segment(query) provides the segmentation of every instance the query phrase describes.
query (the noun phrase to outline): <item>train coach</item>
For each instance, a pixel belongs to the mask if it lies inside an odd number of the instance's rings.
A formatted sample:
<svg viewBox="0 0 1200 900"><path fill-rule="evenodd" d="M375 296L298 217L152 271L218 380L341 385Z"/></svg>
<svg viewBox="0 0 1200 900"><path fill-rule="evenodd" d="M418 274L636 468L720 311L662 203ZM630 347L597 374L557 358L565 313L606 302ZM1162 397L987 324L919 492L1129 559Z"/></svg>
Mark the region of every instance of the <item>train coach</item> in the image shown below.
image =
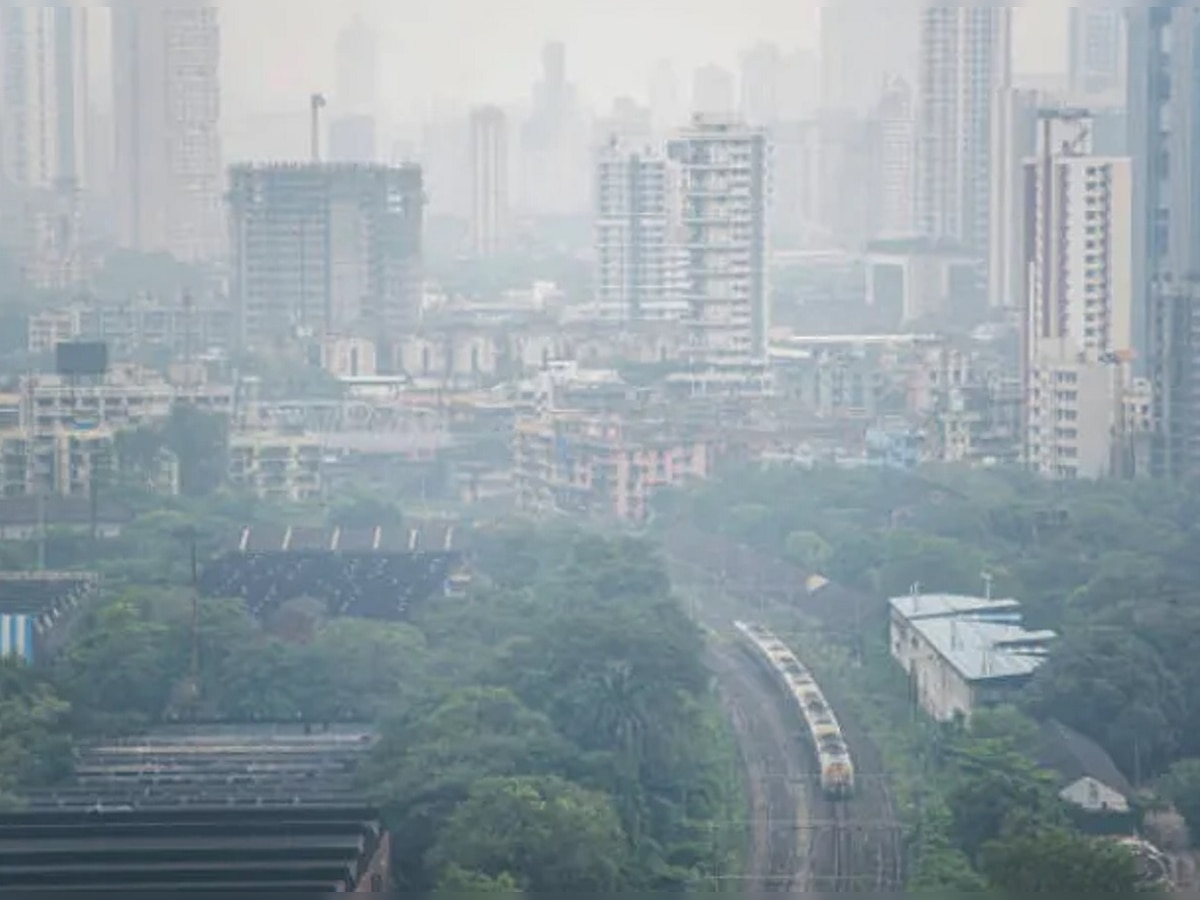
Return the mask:
<svg viewBox="0 0 1200 900"><path fill-rule="evenodd" d="M805 724L820 773L820 783L823 794L830 800L843 800L853 795L855 780L853 762L837 719L812 675L795 657L789 648L766 628L750 623L736 622L735 626L744 645L757 660L767 666L773 678L787 696Z"/></svg>

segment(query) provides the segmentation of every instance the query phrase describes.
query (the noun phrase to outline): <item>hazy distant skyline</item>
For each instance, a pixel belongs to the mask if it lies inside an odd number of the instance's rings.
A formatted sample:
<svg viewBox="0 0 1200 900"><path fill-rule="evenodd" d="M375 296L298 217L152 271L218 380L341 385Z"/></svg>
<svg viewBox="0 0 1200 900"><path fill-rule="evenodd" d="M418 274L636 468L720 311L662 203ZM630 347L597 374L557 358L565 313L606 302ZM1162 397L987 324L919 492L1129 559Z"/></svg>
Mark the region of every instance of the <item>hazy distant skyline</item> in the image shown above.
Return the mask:
<svg viewBox="0 0 1200 900"><path fill-rule="evenodd" d="M333 89L335 39L340 28L360 14L377 27L380 40L380 116L389 119L415 119L434 109L490 102L506 104L525 100L540 68L540 47L548 40L561 40L567 45L568 73L588 102L605 108L612 97L625 94L644 100L650 71L657 59L671 59L685 89L693 68L712 61L735 70L737 53L757 40L772 40L784 48L817 48L817 0L570 0L508 0L501 12L494 0L241 0L222 3L226 107L231 115L306 108L308 92ZM1016 29L1016 69L1021 72L1063 72L1066 58L1066 0L1038 0L1018 10Z"/></svg>

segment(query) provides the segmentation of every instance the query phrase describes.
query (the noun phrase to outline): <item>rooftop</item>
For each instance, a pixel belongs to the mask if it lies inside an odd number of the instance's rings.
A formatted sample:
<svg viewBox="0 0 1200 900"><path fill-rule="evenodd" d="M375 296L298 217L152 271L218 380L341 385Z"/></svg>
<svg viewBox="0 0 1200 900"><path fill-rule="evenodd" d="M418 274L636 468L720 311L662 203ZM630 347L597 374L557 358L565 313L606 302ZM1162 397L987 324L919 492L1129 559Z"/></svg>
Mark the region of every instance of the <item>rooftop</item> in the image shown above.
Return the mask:
<svg viewBox="0 0 1200 900"><path fill-rule="evenodd" d="M938 593L934 594L911 594L890 598L889 604L894 612L911 621L915 620L968 615L978 619L1020 622L1020 602L1010 598L985 598L963 595Z"/></svg>
<svg viewBox="0 0 1200 900"><path fill-rule="evenodd" d="M1016 621L999 621L965 613L960 615L949 614L909 619L910 626L965 680L971 682L999 679L1026 677L1033 674L1046 658L1048 646L1057 636L1054 631L1029 631Z"/></svg>

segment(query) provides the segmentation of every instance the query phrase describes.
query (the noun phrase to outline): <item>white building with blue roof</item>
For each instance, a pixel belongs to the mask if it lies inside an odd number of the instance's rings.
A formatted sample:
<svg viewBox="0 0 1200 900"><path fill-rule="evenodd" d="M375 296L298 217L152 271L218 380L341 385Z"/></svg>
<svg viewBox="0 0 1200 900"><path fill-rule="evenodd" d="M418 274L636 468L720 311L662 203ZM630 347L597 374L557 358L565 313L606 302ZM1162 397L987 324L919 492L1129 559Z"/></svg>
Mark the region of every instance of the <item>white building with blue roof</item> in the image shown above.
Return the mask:
<svg viewBox="0 0 1200 900"><path fill-rule="evenodd" d="M890 599L890 641L893 658L905 669L913 683L919 704L935 719L946 722L960 715L967 718L978 706L1005 701L1018 691L1041 665L1056 634L1051 631L1031 631L1022 626L1020 604L1015 600L943 594L913 594Z"/></svg>

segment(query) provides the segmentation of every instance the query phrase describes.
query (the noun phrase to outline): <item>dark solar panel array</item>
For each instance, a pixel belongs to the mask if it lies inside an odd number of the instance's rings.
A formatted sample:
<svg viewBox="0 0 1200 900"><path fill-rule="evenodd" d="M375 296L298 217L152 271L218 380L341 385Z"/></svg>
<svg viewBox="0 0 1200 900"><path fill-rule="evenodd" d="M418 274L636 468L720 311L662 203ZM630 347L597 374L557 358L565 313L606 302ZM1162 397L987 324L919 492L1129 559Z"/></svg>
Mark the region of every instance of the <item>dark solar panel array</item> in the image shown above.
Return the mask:
<svg viewBox="0 0 1200 900"><path fill-rule="evenodd" d="M72 607L95 588L97 581L96 576L82 573L0 572L0 614L27 615L52 617Z"/></svg>

